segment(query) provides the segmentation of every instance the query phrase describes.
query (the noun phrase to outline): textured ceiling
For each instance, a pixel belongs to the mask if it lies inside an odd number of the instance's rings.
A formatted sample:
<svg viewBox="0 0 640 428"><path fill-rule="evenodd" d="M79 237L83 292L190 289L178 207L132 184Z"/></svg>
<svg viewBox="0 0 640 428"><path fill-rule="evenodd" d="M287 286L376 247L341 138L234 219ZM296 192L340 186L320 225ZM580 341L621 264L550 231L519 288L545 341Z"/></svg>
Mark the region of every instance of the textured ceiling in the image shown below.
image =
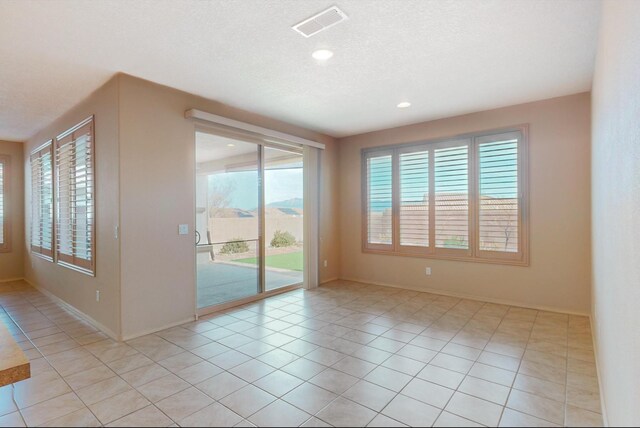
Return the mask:
<svg viewBox="0 0 640 428"><path fill-rule="evenodd" d="M0 139L25 140L73 106L119 71L226 103L230 105L337 136L341 136L589 90L593 72L600 7L598 0L401 0L248 0L180 1L176 0L22 1L0 0ZM289 27L335 3L347 13L351 19L306 40ZM336 54L326 65L318 65L309 54L320 47L332 49ZM413 102L409 109L396 109L396 104L404 99Z"/></svg>

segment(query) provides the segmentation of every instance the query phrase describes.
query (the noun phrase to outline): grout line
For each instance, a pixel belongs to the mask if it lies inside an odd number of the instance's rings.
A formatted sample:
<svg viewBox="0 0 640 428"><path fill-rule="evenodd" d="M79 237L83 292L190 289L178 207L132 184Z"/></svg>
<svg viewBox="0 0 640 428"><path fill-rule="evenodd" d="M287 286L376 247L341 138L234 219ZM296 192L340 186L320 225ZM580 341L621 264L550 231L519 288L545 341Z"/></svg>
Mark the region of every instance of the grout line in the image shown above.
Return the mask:
<svg viewBox="0 0 640 428"><path fill-rule="evenodd" d="M48 315L44 314L39 308L30 301L26 299L28 303L50 322L54 324L58 329L72 340L79 344L78 348L72 348L67 350L54 353L49 355L53 355L75 349L81 348L88 352L95 358L105 367L114 373L114 377L118 377L124 382L131 388L147 400L149 404L140 409L137 409L131 412L121 416L115 420L108 423L114 422L120 419L128 416L151 405L157 408L157 406L149 400L142 394L137 390L137 388L132 385L124 379L122 378L121 374L116 373L106 362L102 360L90 351L85 348L86 345L82 345L76 341L73 337L69 336L64 330L60 329L59 324L51 319L50 319ZM84 402L84 400L77 395L76 390L71 387L66 380L64 376L53 366L49 360L45 355L41 353L42 357L46 360L49 365L67 385L71 391L83 404L90 413L102 424L100 420L90 408L88 404ZM23 333L27 340L29 340L34 347L36 349L40 352L38 347L33 342L11 316L9 316L16 325ZM53 304L56 308L71 315L75 317L74 315L69 312L64 309L66 308L61 307L54 302L48 302ZM97 403L93 403L96 404L102 402L114 397L119 394L117 393L113 395L104 398ZM49 400L55 398L59 397L59 396L50 398L39 403L36 403L28 407L31 407ZM175 421L167 415L159 408L157 409L167 416L170 420ZM73 413L78 410L73 411L68 413L64 415L60 416L61 417L67 416L69 414ZM110 362L117 361L128 357L130 356L126 356ZM134 348L131 348L136 350L140 355L146 355ZM98 383L109 379L105 379L95 383ZM113 339L107 338L106 340L111 340ZM158 379L152 379L151 382ZM47 337L51 335L49 335L42 337ZM96 343L100 341L98 341L91 343ZM158 362L152 361L156 364ZM97 328L96 331L100 331ZM91 385L87 385L88 388ZM92 325L91 327L95 329ZM53 334L58 334L57 332ZM47 297L44 294L42 295ZM132 371L138 368L131 370ZM145 385L149 382L146 382ZM128 373L129 371L125 372ZM72 322L74 321L69 321ZM56 343L58 342L53 342ZM87 369L90 370L92 369ZM126 373L121 373L124 374ZM65 394L60 394L63 395ZM82 409L77 409L80 410ZM58 418L53 418L56 419Z"/></svg>
<svg viewBox="0 0 640 428"><path fill-rule="evenodd" d="M11 395L12 401L20 418L24 426L27 426L26 421L25 421L20 408L19 408L18 404L15 399L15 384L11 384Z"/></svg>
<svg viewBox="0 0 640 428"><path fill-rule="evenodd" d="M7 313L9 317L20 330L29 342L41 353L42 357L57 374L60 378L67 386L71 391L83 404L87 409L95 418L98 421L102 424L102 423L93 412L76 393L74 389L68 383L65 378L61 374L51 363L49 359L45 355L40 352L40 350L33 341L22 328L14 318L14 317ZM52 320L37 307L32 301L25 297L20 298L27 301L40 315L44 317L53 324L64 333L64 334L77 343L74 338L70 336L63 330L59 327L58 323ZM50 400L61 396L68 393L65 393L31 405L32 406L25 407L25 409L32 407ZM43 423L49 422L51 421L75 412L78 410L74 410L61 416L42 422ZM19 408L16 402L16 405L25 424L27 427L26 421L22 414L22 409ZM53 302L49 302L54 304L59 309L66 312L63 308L61 308ZM46 297L43 293L39 293L44 297ZM79 347L83 346L78 343ZM34 290L38 293L40 291ZM48 337L47 335L42 337ZM65 350L60 352L66 352ZM55 353L50 355L55 355Z"/></svg>
<svg viewBox="0 0 640 428"><path fill-rule="evenodd" d="M454 396L464 381L464 380L473 366L464 374L464 376L462 380L455 389L451 395L438 414L438 415L434 421L435 424L442 415L445 411L445 409L449 404L451 400ZM478 312L487 304L485 302L481 307L477 309L465 324L457 331L433 358L432 360L436 358L448 344L452 343L451 341L463 330L465 326L469 324L470 321L473 317ZM447 312L452 309L450 309L442 315L439 319L445 316ZM460 299L461 302L464 299ZM474 362L475 365L475 359ZM444 354L447 355L449 354ZM440 366L435 366L438 367Z"/></svg>
<svg viewBox="0 0 640 428"><path fill-rule="evenodd" d="M321 364L324 368L323 370L307 380L297 377L299 376L292 375L300 380L302 383L296 386L296 387L279 397L275 397L274 401L270 403L246 417L238 415L242 420L246 420L269 405L278 401L283 401L295 407L297 407L283 399L284 396L306 383L309 383L312 378L319 375L324 372L329 368L352 376L352 375L344 371L334 367L338 363L348 357L357 358L353 356L354 352L346 353L339 351L330 347L338 340L341 339L355 344L359 346L358 350L362 349L366 346L368 347L372 342L380 338L383 338L401 343L403 344L399 349L394 352L390 352L379 348L371 347L372 348L389 353L390 355L379 363L371 363L375 367L362 377L354 376L357 379L356 383L348 388L347 390L351 389L356 384L361 381L366 381L366 376L373 371L381 367L384 367L393 370L395 370L382 365L391 358L397 356L401 356L420 363L424 365L419 372L414 375L408 375L410 379L398 392L392 391L395 395L394 396L381 411L371 410L377 413L374 418L381 414L386 417L390 417L382 413L387 406L401 394L404 396L402 393L410 382L417 378L420 372L426 367L430 365L432 360L441 354L458 358L461 358L472 362L472 366L478 363L478 359L482 354L484 352L491 352L486 350L487 346L490 344L492 339L499 333L498 330L505 321L505 319L511 307L507 307L507 311L503 313L497 326L493 330L491 337L487 340L482 349L471 346L471 348L481 351L476 358L470 359L466 357L461 357L442 351L450 344L456 344L456 345L469 347L468 345L464 345L453 341L456 337L461 332L475 319L474 317L485 307L491 303L485 302L470 314L454 314L450 315L466 319L466 322L461 327L457 328L453 334L449 337L448 341L442 341L447 343L438 351L437 351L419 346L418 347L435 353L434 357L427 362L415 359L411 357L405 357L397 353L404 349L409 345L416 346L409 343L418 337L421 337L425 331L433 327L437 322L443 318L460 303L468 299L453 297L457 301L453 304L448 306L446 310L440 314L440 309L437 311L439 315L425 327L418 334L405 332L414 336L412 338L408 343L403 340L400 341L382 336L395 328L399 325L405 323L412 324L412 316L430 306L434 306L437 308L444 310L444 306L433 305L440 299L450 299L439 296L435 296L435 298L426 303L419 308L409 314L409 316L403 316L404 320L396 321L397 315L389 313L395 309L406 306L409 302L409 300L399 300L393 299L392 301L397 302L391 306L384 309L377 309L372 312L368 312L365 310L382 302L382 299L377 294L375 300L371 299L365 299L361 297L353 297L353 291L366 291L371 287L361 287L357 290L349 289L341 293L335 289L331 290L328 286L326 292L323 290L318 292L321 294L308 296L312 299L306 299L306 306L316 302L311 301L314 296L319 298L316 300L321 300L320 308L309 310L309 308L299 304L301 302L305 302L305 292L299 292L299 290L281 295L268 298L261 302L254 302L240 307L235 310L229 311L224 314L219 314L206 320L202 320L202 322L208 322L215 326L214 329L220 328L224 328L228 325L232 324L231 322L224 325L216 324L214 320L223 317L231 317L238 321L243 321L253 325L253 326L241 331L237 331L228 329L231 333L229 337L233 335L239 335L245 337L251 340L246 344L257 342L267 343L262 341L267 337L276 334L282 334L291 338L293 340L275 347L274 349L261 354L255 357L245 354L251 359L247 361L258 361L262 362L259 357L275 350L282 350L296 356L296 358L292 361L279 368L268 364L268 365L276 370L260 378L248 383L249 384L259 388L255 383L266 376L277 371L282 371L282 368L291 363L304 358L308 360L307 356L312 352L319 349L325 349L342 354L344 357L329 366ZM302 316L303 320L293 323L285 328L281 328L268 335L257 338L243 334L245 332L256 327L261 328L265 324L273 320L282 321L282 318L291 316L292 315ZM344 334L336 336L327 334L320 331L330 326L336 326L345 328L351 331L356 331L374 336L376 337L365 344L352 341L347 339L343 339ZM315 320L325 325L317 329L312 327L313 332L297 337L281 332L293 327L297 326L310 329L307 327L303 327L302 324L310 320ZM311 344L317 348L310 352L301 355L287 351L282 348L295 341L303 341ZM323 334L332 337L331 343L323 343L322 345L312 342L308 342L303 338L316 333ZM469 370L464 373L456 372L455 369L453 372L463 374L463 379L457 387L452 391L454 391L449 399L442 409L439 409L439 413L435 420L436 420L444 413L446 408L454 394L458 392L463 393L459 389L462 384L467 377L475 377L469 374ZM367 321L356 326L352 323L342 323L340 322L354 315L363 315L366 314L373 317ZM511 383L505 404L501 406L502 408L500 419L502 418L507 403L513 389L516 377L518 374L524 358L524 353L519 359L518 368L515 373L514 379ZM153 336L181 349L181 352L188 352L193 355L195 355L192 351L199 348L187 349L161 336L162 332L158 332L147 336ZM344 391L340 394L336 394L336 397L325 406L313 415L306 419L307 421L314 417L323 420L316 415L339 398L343 398L366 408L369 408L367 406L344 397ZM20 300L24 301L29 304L46 319L54 325L59 328L59 324L41 311L34 303L26 297L21 296ZM357 329L367 324L377 325L385 329L378 334L371 333ZM172 327L174 328L181 328L193 335L201 336L211 341L209 343L201 346L206 346L213 343L219 343L218 340L213 340L205 336L206 332L197 332L182 326ZM530 340L537 321L540 316L540 311L536 310L536 315L529 330L529 333L527 337L527 345L525 345L525 352L529 345ZM275 318L269 317L265 314L270 310L274 311L277 310L288 313L288 315L282 315ZM376 324L374 321L379 318L387 318L393 321L393 326ZM12 316L7 313L7 315L16 325L20 329L27 340L29 340L35 349L39 350L32 341L18 324ZM345 306L358 302L360 300L367 301L367 304L363 306L358 306L358 309L347 309ZM166 415L162 410L157 407L155 403L149 402L150 404L120 417L118 420L138 411L148 407L153 406ZM63 312L65 312L73 316L77 321L83 321L72 314L55 304L55 302L48 301L46 305L53 305L57 309ZM239 317L233 315L234 312L239 313L238 311L246 311L253 312L254 315ZM269 318L269 321L259 321L259 323L255 323L254 321L247 321L247 319L252 319L256 317L265 317ZM398 289L398 290L392 293L379 293L384 295L387 297L391 297L396 294L402 294L403 290ZM137 388L122 379L121 375L115 372L115 376L121 379L135 391L140 394ZM43 355L44 359L61 378L66 381L60 374L57 369L52 366L47 357ZM565 412L566 414L566 395L567 391L566 384L569 370L565 370ZM62 329L63 333L78 344L81 348L86 350L85 345L80 345L75 338L70 336ZM236 392L237 390L226 395L218 400L210 397L214 402L223 405L220 401L226 397ZM89 351L92 355L94 357L98 359L102 365L113 371L108 365L94 354ZM238 377L229 371L238 365L223 370L220 374L225 373ZM154 365L157 365L163 367L160 363L161 361L174 356L169 356L159 361L152 360ZM218 354L206 359L203 358L203 361L206 361L215 366L215 364L208 360L222 354ZM569 337L569 332L568 330L565 339L567 348L568 347ZM159 379L157 378L144 383L143 385L137 386L140 387L146 385ZM195 388L199 390L196 386L197 385L187 381L191 388ZM146 355L145 353L132 346L140 355ZM179 391L162 400L172 397L184 391ZM279 302L277 306L267 304L270 302ZM213 376L196 383L198 384L212 378ZM64 350L50 355L53 355L68 351L70 350ZM331 291L335 291L336 292L330 296L325 293L331 293ZM177 376L172 370L168 370L172 375ZM75 394L75 390L70 387L71 391ZM129 357L127 356L114 361L116 361ZM571 318L567 318L567 322L568 324ZM476 398L483 400L483 398L473 396ZM319 319L324 315L326 315L323 319ZM386 389L388 389L380 385L376 385ZM299 409L301 410L308 414L304 409ZM177 422L171 418L167 415L172 421ZM228 409L233 412L233 410L225 406ZM443 339L432 338L437 340L441 340ZM314 291L307 293L316 293ZM291 309L297 309L292 312ZM445 368L441 368L445 370L450 370ZM301 315L303 311L305 315ZM422 327L422 323L418 326ZM107 341L111 339L103 339ZM429 336L422 336L425 337L431 337ZM201 411L200 409L195 412ZM17 292L21 294L23 292ZM39 306L45 306L44 304ZM47 335L42 337L48 337ZM71 349L77 349L76 347ZM566 369L566 362L565 364L565 369ZM424 403L428 405L430 403ZM317 387L319 386L312 384ZM440 368L439 366L434 366ZM270 394L267 390L266 392ZM492 367L496 367L490 365ZM22 417L21 412L20 415ZM286 308L288 309L281 309ZM490 381L484 380L490 382Z"/></svg>
<svg viewBox="0 0 640 428"><path fill-rule="evenodd" d="M507 406L513 390L518 374L519 376L521 366L524 359L524 355L527 348L525 344L525 349L522 356L519 360L518 367L513 380L509 389L505 403L502 410L498 424L501 422L505 411L508 407ZM527 344L529 343L533 329L535 326L535 321L538 318L540 311L536 311L536 316L532 324L532 326L527 337Z"/></svg>

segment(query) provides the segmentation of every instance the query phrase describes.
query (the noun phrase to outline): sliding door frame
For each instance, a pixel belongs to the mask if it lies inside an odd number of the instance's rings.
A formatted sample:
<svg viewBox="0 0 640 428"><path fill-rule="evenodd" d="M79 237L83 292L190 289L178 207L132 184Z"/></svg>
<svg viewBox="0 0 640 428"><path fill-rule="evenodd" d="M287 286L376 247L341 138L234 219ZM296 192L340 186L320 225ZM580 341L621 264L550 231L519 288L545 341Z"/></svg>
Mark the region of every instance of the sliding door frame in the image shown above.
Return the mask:
<svg viewBox="0 0 640 428"><path fill-rule="evenodd" d="M265 190L266 186L265 179L265 148L269 148L297 153L303 156L303 169L305 165L303 148L296 145L276 142L266 142L240 132L231 131L214 126L198 124L194 130L194 149L196 144L195 137L197 132L207 133L213 135L236 139L245 142L257 145L258 199L258 211L259 215L258 224L258 281L257 294L201 308L198 307L198 288L197 277L198 273L197 252L197 247L194 247L195 256L194 265L195 271L194 282L196 319L202 316L226 310L303 287L304 280L298 283L288 285L272 290L266 290L266 240L265 233L266 229ZM306 187L303 185L303 200L306 199ZM194 190L196 185L197 176L194 169ZM307 269L307 263L303 263L303 269ZM307 271L303 271L303 278L307 275ZM306 261L307 256L306 251L303 257ZM196 204L194 199L194 209ZM194 210L194 220L196 215Z"/></svg>
<svg viewBox="0 0 640 428"><path fill-rule="evenodd" d="M259 217L258 221L259 225L258 229L259 239L259 258L258 262L259 266L259 290L258 295L264 294L266 290L266 265L265 260L266 250L265 248L266 244L265 233L266 235L265 216L265 190L264 167L265 163L264 148L263 144L258 144L258 196L259 202L258 207Z"/></svg>

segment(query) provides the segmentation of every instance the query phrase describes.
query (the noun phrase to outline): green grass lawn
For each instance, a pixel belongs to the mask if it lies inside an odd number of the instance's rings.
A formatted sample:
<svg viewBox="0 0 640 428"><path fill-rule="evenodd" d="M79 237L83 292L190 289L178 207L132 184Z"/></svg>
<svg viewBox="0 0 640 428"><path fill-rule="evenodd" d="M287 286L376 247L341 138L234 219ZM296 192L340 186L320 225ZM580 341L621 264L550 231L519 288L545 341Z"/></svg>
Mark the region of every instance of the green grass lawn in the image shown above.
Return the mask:
<svg viewBox="0 0 640 428"><path fill-rule="evenodd" d="M266 256L266 266L271 267L292 270L299 271L303 271L303 252L294 252L296 253L291 253L272 255ZM234 260L232 261L255 265L259 262L257 258L244 258Z"/></svg>

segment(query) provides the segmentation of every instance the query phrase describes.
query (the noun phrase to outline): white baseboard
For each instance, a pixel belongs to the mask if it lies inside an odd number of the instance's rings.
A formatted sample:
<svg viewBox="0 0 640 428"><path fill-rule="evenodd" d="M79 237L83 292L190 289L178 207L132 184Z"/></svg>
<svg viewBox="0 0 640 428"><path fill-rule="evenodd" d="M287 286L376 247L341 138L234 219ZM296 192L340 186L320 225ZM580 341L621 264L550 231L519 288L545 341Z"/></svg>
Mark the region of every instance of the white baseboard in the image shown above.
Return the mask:
<svg viewBox="0 0 640 428"><path fill-rule="evenodd" d="M26 278L22 279L40 292L53 300L60 305L74 313L105 334L109 337L114 340L119 341L119 335L114 332L82 311L78 309L70 304L49 291L43 288L32 282Z"/></svg>
<svg viewBox="0 0 640 428"><path fill-rule="evenodd" d="M160 328L155 328L146 330L141 332L123 336L122 341L127 341L158 332L164 330L181 325L187 323L192 322L196 320L196 315L192 316L192 317L182 320L167 324Z"/></svg>
<svg viewBox="0 0 640 428"><path fill-rule="evenodd" d="M341 277L342 280L389 287L414 291L425 292L440 295L479 301L537 310L590 317L590 313L567 310L562 308L539 305L528 305L521 302L513 301L506 299L500 299L469 294L465 293L451 292L445 290L422 287L403 286L395 284L387 283L356 278Z"/></svg>
<svg viewBox="0 0 640 428"><path fill-rule="evenodd" d="M25 280L25 278L24 277L20 277L18 278L0 279L0 283L16 282L19 281Z"/></svg>
<svg viewBox="0 0 640 428"><path fill-rule="evenodd" d="M594 328L595 315L593 313L590 318L590 322L594 352L594 354L598 384L600 396L600 400L603 423L605 427L609 426L606 409L602 380L600 365L598 355L598 345L596 331Z"/></svg>
<svg viewBox="0 0 640 428"><path fill-rule="evenodd" d="M321 281L320 283L321 285L329 282L335 281L339 279L338 277L331 277L333 278L329 278Z"/></svg>

